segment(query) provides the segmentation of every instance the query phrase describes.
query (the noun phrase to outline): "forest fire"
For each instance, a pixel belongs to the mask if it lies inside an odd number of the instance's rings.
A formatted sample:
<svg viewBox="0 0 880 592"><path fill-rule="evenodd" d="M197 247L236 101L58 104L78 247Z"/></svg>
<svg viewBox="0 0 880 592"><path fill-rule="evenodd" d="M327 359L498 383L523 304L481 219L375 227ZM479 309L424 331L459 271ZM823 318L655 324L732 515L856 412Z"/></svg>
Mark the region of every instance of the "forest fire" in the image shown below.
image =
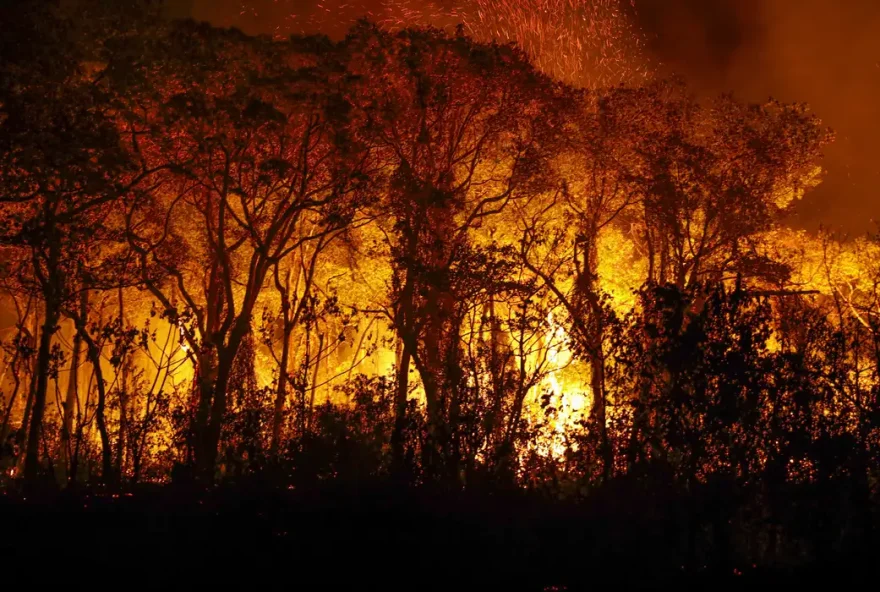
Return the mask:
<svg viewBox="0 0 880 592"><path fill-rule="evenodd" d="M304 24L291 16L269 37L95 3L88 19L72 18L63 5L37 3L8 24L0 67L0 293L3 315L0 381L0 488L25 490L94 488L121 504L144 484L193 486L203 493L256 482L299 493L339 483L389 483L406 490L528 495L620 516L670 537L655 564L698 571L707 562L726 574L749 565L801 565L870 541L876 519L880 450L880 240L794 230L787 224L793 207L822 181L822 154L833 135L805 104L699 97L683 82L653 74L625 2L577 0L476 1L469 3L383 1L371 22L349 18L328 5ZM339 40L299 34L325 17L347 28ZM803 525L809 511L823 516Z"/></svg>

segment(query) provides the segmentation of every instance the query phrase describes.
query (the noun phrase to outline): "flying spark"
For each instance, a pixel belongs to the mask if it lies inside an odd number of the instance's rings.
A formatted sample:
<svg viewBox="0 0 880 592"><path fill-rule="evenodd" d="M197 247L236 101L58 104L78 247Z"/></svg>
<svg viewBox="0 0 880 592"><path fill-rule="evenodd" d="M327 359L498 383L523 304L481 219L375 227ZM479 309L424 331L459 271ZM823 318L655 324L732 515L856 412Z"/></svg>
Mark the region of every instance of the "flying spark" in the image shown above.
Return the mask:
<svg viewBox="0 0 880 592"><path fill-rule="evenodd" d="M531 58L536 66L549 75L574 85L591 88L643 81L651 77L652 68L645 56L643 35L634 24L635 5L632 0L459 0L451 3L433 0L380 0L379 6L347 0L324 0L311 15L297 14L292 8L294 0L276 0L276 4L291 4L291 10L281 10L286 16L275 25L275 35L282 36L320 32L332 35L342 33L362 17L390 31L413 26L431 26L451 31L461 24L469 35L480 41L518 44ZM241 10L256 16L256 10L248 3Z"/></svg>

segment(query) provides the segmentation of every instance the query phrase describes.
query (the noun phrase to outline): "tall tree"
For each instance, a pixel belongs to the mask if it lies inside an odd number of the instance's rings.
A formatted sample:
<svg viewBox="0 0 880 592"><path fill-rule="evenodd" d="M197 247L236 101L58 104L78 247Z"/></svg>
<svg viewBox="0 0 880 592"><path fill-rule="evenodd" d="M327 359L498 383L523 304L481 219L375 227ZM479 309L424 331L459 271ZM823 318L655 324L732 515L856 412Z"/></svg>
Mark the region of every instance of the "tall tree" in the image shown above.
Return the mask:
<svg viewBox="0 0 880 592"><path fill-rule="evenodd" d="M278 43L184 22L158 39L153 62L120 64L122 78L134 77L139 89L125 105L126 129L132 147L144 161L168 167L168 173L129 210L128 225L130 244L138 254L144 283L173 322L180 325L198 366L198 398L193 425L196 436L196 461L201 477L212 479L227 401L230 372L243 339L250 331L254 309L271 268L303 244L337 233L351 223L364 196L363 151L350 137L348 106L340 93L343 77L332 67L333 47L320 39Z"/></svg>
<svg viewBox="0 0 880 592"><path fill-rule="evenodd" d="M682 288L693 288L702 280L730 280L738 272L747 278L784 280L786 271L757 250L753 237L776 227L805 190L818 182L818 160L831 135L805 105L774 102L759 105L742 103L727 94L704 105L691 96L682 84L665 82L626 93L619 98L624 106L617 114L629 118L633 108L625 105L634 99L650 112L635 148L638 159L634 180L642 186L645 245L649 256L650 279L661 283L670 282Z"/></svg>
<svg viewBox="0 0 880 592"><path fill-rule="evenodd" d="M113 204L146 174L133 165L121 143L111 111L111 96L100 80L99 69L88 61L69 21L53 3L31 3L26 10L10 13L9 4L3 4L3 21L11 25L2 41L3 64L0 68L0 204L2 211L0 242L26 251L32 265L25 279L42 299L44 311L37 352L36 385L30 416L25 471L31 481L38 475L41 431L52 358L52 340L64 307L75 298L83 273L83 262L94 256L94 243L106 230Z"/></svg>
<svg viewBox="0 0 880 592"><path fill-rule="evenodd" d="M394 271L391 292L391 318L403 346L398 370L397 423L393 443L397 457L402 453L401 436L409 387L410 364L416 366L426 395L430 437L427 452L447 457L430 462L449 476L456 473L454 454L449 449L448 427L460 407L460 331L463 318L457 308L457 281L470 257L472 232L514 200L523 198L539 180L544 162L540 144L551 133L553 103L561 93L555 85L532 68L523 54L513 47L478 44L462 35L452 37L433 29L407 30L393 36L363 24L354 29L345 43L351 52L348 70L361 80L354 103L364 113L366 141L376 148L388 180L385 222Z"/></svg>

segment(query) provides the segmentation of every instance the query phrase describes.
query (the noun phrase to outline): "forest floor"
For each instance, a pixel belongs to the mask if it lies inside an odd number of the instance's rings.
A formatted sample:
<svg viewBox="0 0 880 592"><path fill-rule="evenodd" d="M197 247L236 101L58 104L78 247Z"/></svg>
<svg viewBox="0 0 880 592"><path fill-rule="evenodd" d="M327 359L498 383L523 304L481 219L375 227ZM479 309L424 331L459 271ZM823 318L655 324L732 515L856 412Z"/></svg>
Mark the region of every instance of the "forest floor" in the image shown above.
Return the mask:
<svg viewBox="0 0 880 592"><path fill-rule="evenodd" d="M156 485L119 493L85 490L28 496L14 490L0 491L0 564L15 565L17 560L41 558L55 569L94 570L98 582L106 570L119 570L130 578L208 577L223 583L266 578L303 582L291 589L532 590L575 590L613 587L652 588L681 581L709 583L776 580L790 585L794 579L815 580L820 574L814 569L763 571L729 565L690 569L678 565L668 524L598 515L594 509L515 495L467 495L346 484L295 489L289 488L225 486L207 490ZM820 576L855 576L850 566L827 566Z"/></svg>

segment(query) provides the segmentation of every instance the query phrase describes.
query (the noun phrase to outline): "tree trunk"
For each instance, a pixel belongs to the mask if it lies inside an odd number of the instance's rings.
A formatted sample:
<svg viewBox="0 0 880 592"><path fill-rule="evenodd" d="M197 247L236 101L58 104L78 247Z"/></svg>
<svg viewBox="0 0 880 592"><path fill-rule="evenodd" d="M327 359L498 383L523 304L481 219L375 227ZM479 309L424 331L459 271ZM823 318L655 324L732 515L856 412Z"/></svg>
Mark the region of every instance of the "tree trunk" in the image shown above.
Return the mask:
<svg viewBox="0 0 880 592"><path fill-rule="evenodd" d="M577 296L580 311L588 316L585 325L589 334L585 336L588 342L584 344L590 368L590 386L592 397L590 416L592 427L598 431L599 439L599 450L603 466L603 479L606 483L611 477L613 465L613 452L608 436L606 416L607 396L605 385L605 318L599 289L597 285L598 273L598 229L595 224L590 224L582 237L581 246L584 259L576 282Z"/></svg>
<svg viewBox="0 0 880 592"><path fill-rule="evenodd" d="M21 423L16 434L16 441L20 447L23 446L27 438L29 425L31 420L33 406L37 385L37 365L39 360L35 358L33 367L30 373L30 384L28 390L28 395L26 401ZM22 468L25 456L20 449L19 457L17 464Z"/></svg>
<svg viewBox="0 0 880 592"><path fill-rule="evenodd" d="M311 429L313 411L320 365L324 349L324 333L319 333L318 353L315 361L315 365L312 373L309 404L307 412L307 430Z"/></svg>
<svg viewBox="0 0 880 592"><path fill-rule="evenodd" d="M210 416L202 434L201 457L196 459L201 477L208 483L213 483L215 465L222 432L222 427L226 412L229 381L237 353L245 336L250 329L250 320L248 315L241 315L231 331L227 345L222 350L217 357L216 378L212 390L210 404Z"/></svg>
<svg viewBox="0 0 880 592"><path fill-rule="evenodd" d="M61 436L61 449L63 469L67 472L65 481L72 484L77 476L71 471L70 460L70 453L71 439L74 410L78 395L79 383L79 370L82 341L81 333L76 329L73 340L70 369L66 397L63 409L63 416ZM88 303L88 292L84 289L81 294L80 301L80 316L86 319Z"/></svg>
<svg viewBox="0 0 880 592"><path fill-rule="evenodd" d="M217 381L219 363L215 351L204 349L198 357L198 391L199 399L192 430L194 437L194 446L195 468L200 477L204 476L209 439L208 432L210 413ZM213 467L211 473L213 478Z"/></svg>
<svg viewBox="0 0 880 592"><path fill-rule="evenodd" d="M406 424L407 403L409 390L409 375L411 363L411 351L403 345L397 371L397 390L394 403L395 413L395 421L391 439L392 457L392 465L395 472L399 474L404 468L404 432Z"/></svg>
<svg viewBox="0 0 880 592"><path fill-rule="evenodd" d="M282 353L279 368L279 374L274 405L272 436L270 447L270 453L273 457L277 455L280 444L284 409L286 402L287 383L289 362L291 344L290 344L293 326L285 320L282 349Z"/></svg>
<svg viewBox="0 0 880 592"><path fill-rule="evenodd" d="M506 340L506 336L496 315L494 298L491 298L488 305L487 315L489 320L489 339L490 365L492 386L491 391L492 400L490 413L486 419L485 425L486 437L491 445L497 445L500 438L498 433L504 401L510 386L507 382L508 370L510 359L510 353Z"/></svg>
<svg viewBox="0 0 880 592"><path fill-rule="evenodd" d="M436 474L439 469L441 477L445 471L443 457L446 440L446 428L443 419L440 397L440 387L436 379L436 375L432 368L428 368L416 355L414 360L421 379L425 393L427 412L427 437L423 445L423 470Z"/></svg>
<svg viewBox="0 0 880 592"><path fill-rule="evenodd" d="M207 483L213 483L215 467L222 431L222 424L226 409L226 400L228 387L234 355L227 351L218 358L217 377L212 389L212 398L209 419L204 429L200 449L196 451L201 457L196 459L201 478Z"/></svg>
<svg viewBox="0 0 880 592"><path fill-rule="evenodd" d="M606 409L607 405L604 375L604 360L599 356L595 356L591 361L591 388L593 396L593 402L591 413L594 425L598 427L600 438L600 451L603 462L603 479L606 483L612 476L613 462L613 451L608 437Z"/></svg>
<svg viewBox="0 0 880 592"><path fill-rule="evenodd" d="M94 370L98 395L98 399L95 416L101 442L102 460L102 482L107 483L116 482L113 474L112 455L112 449L106 422L106 387L100 362L100 350L95 342L89 337L84 337L87 341L89 358Z"/></svg>
<svg viewBox="0 0 880 592"><path fill-rule="evenodd" d="M127 356L124 352L119 363L119 370L121 373L118 389L119 403L119 422L115 474L121 482L125 465L126 443L128 428L128 411L127 407L128 399L127 395L128 379L128 360ZM125 326L124 319L124 304L122 287L118 288L118 301L120 329L124 330Z"/></svg>
<svg viewBox="0 0 880 592"><path fill-rule="evenodd" d="M2 459L11 427L11 414L18 395L21 389L21 370L20 365L21 359L20 352L17 351L11 362L14 386L4 413L2 426L0 426L0 459Z"/></svg>
<svg viewBox="0 0 880 592"><path fill-rule="evenodd" d="M105 483L111 483L115 482L115 477L113 474L111 444L107 427L105 414L106 406L106 386L104 382L102 370L100 368L100 357L97 348L89 348L96 350L89 356L92 358L91 362L95 368L97 390L98 392L98 402L96 410L96 421L98 428L101 442L102 458L102 481Z"/></svg>
<svg viewBox="0 0 880 592"><path fill-rule="evenodd" d="M405 270L406 277L395 314L395 322L401 353L398 366L397 389L395 400L395 422L391 440L392 452L392 465L396 471L402 471L404 467L404 432L406 421L407 402L409 391L409 375L413 354L412 347L414 340L408 338L414 313L414 283L412 270Z"/></svg>
<svg viewBox="0 0 880 592"><path fill-rule="evenodd" d="M45 316L40 336L40 340L37 357L36 380L30 424L28 431L27 447L25 459L24 475L27 482L34 483L39 475L39 447L43 416L45 408L51 362L51 341L57 326L59 315L59 310L54 285L45 301Z"/></svg>
<svg viewBox="0 0 880 592"><path fill-rule="evenodd" d="M115 468L114 473L121 481L125 465L125 457L127 448L126 444L128 429L127 398L125 391L125 374L123 371L123 381L118 392L119 398L119 423L117 443L117 453L115 459Z"/></svg>
<svg viewBox="0 0 880 592"><path fill-rule="evenodd" d="M424 387L428 413L428 443L426 447L432 468L439 471L440 478L451 484L457 477L457 454L454 448L455 433L458 429L456 415L458 383L458 319L455 310L455 299L448 285L447 270L436 270L435 275L439 279L426 282L424 314L426 320L420 339L416 362Z"/></svg>
<svg viewBox="0 0 880 592"><path fill-rule="evenodd" d="M83 315L75 319L78 334L86 344L86 350L89 361L93 369L98 395L95 417L101 442L102 468L101 479L103 483L114 483L111 443L106 423L106 386L100 361L101 350L87 330L87 317Z"/></svg>

